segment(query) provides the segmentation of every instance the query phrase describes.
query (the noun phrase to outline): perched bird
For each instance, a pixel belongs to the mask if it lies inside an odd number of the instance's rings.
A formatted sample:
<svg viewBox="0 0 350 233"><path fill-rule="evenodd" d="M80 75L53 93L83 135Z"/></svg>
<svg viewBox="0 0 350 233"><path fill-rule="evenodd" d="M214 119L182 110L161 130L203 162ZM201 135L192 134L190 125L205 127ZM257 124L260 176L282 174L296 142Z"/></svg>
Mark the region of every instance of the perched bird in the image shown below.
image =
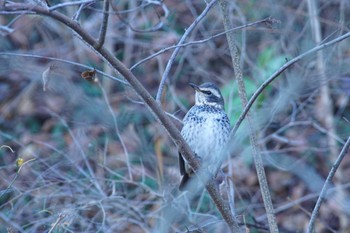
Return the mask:
<svg viewBox="0 0 350 233"><path fill-rule="evenodd" d="M193 151L199 158L201 162L201 167L207 167L212 176L216 176L221 164L222 158L219 156L222 156L228 142L231 128L230 123L224 108L224 100L218 87L212 83L208 82L200 85L200 86L190 83L191 87L195 90L195 104L186 114L183 121L183 127L181 133L185 140ZM183 177L180 184L179 189L184 190L193 173L192 169L179 152L179 162L180 172Z"/></svg>

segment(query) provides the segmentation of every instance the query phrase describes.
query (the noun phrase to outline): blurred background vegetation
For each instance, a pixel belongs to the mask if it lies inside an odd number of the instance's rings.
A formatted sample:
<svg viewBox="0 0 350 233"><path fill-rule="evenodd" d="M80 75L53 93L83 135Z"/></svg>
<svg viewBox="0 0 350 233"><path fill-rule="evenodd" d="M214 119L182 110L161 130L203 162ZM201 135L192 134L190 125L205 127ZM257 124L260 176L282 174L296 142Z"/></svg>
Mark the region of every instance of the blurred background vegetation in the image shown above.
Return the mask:
<svg viewBox="0 0 350 233"><path fill-rule="evenodd" d="M226 225L205 191L190 203L177 189L180 178L177 161L177 149L164 130L130 87L122 81L115 81L97 73L98 82L90 82L81 78L81 73L90 69L66 61L72 61L96 69L123 80L68 28L50 18L36 15L9 15L1 8L0 25L11 27L12 31L0 30L0 142L3 146L0 151L0 232L126 232L154 232L158 229L165 229L169 232L225 232ZM278 224L282 232L304 232L321 188L335 158L334 153L339 152L350 133L349 121L350 71L349 67L350 41L347 40L323 50L323 70L318 69L317 54L312 54L288 69L266 88L254 105L254 113L259 132L259 139ZM207 5L203 0L170 1L112 0L105 46L128 67L151 94L155 96L164 70L173 50L165 52L135 67L136 63L162 49L176 44L187 29ZM249 97L274 72L292 58L316 46L307 1L293 1L245 0L229 4L231 20L236 27L270 17L279 21L273 24L259 24L236 32L236 38L239 42L243 73ZM215 82L219 85L225 98L226 109L233 125L242 111L226 39L225 35L182 48L173 64L162 100L163 109L181 119L194 102L193 91L187 83ZM248 128L244 122L232 143L232 153L222 167L235 184L236 215L251 232L266 232L268 228L248 138ZM349 204L350 160L348 155L342 163L316 223L316 232L350 232ZM345 0L316 1L323 43L349 31L350 3ZM191 33L186 42L201 40L223 32L222 16L216 4ZM102 1L92 1L81 11L80 22L82 27L97 38L102 17ZM329 89L330 112L322 106L321 89L327 85ZM72 18L80 5L60 7L58 11ZM331 117L333 130L324 122L325 117ZM52 0L49 5L54 6L63 2ZM24 164L18 164L18 159L23 159Z"/></svg>

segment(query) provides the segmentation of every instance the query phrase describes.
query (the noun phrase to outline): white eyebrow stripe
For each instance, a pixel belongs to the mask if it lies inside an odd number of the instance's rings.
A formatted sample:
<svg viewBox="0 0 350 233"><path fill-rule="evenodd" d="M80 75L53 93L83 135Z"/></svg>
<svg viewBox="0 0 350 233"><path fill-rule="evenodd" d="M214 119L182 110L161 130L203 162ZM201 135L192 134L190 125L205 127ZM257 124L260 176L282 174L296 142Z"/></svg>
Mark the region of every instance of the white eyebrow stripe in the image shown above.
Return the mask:
<svg viewBox="0 0 350 233"><path fill-rule="evenodd" d="M222 95L219 93L220 92L215 89L209 88L202 88L199 90L206 91L211 91L215 96L219 97Z"/></svg>

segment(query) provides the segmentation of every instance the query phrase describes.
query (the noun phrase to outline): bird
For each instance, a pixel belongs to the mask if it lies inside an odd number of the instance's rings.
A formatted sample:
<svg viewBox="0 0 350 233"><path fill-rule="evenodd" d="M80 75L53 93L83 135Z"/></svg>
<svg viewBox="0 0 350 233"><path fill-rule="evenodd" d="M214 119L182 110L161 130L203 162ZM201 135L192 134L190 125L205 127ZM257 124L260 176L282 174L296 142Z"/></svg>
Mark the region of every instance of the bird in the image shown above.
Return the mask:
<svg viewBox="0 0 350 233"><path fill-rule="evenodd" d="M211 82L206 82L198 86L198 85L191 83L189 84L195 91L195 103L186 114L183 120L183 127L181 131L181 134L186 142L195 154L200 160L201 167L206 167L210 173L211 176L216 176L221 166L222 158L229 140L231 127L229 119L224 108L224 99L217 85ZM179 151L179 166L182 177L179 187L180 192L189 189L188 185L193 176L194 172L193 170L184 157L183 157Z"/></svg>

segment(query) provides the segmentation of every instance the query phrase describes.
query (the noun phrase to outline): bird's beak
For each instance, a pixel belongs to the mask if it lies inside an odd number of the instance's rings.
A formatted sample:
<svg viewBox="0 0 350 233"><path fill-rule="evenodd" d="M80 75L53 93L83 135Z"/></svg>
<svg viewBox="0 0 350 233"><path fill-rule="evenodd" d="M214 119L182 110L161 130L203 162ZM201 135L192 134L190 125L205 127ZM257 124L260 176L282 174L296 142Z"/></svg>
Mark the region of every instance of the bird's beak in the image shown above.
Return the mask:
<svg viewBox="0 0 350 233"><path fill-rule="evenodd" d="M190 86L196 91L200 91L200 89L197 85L193 83L189 83Z"/></svg>

